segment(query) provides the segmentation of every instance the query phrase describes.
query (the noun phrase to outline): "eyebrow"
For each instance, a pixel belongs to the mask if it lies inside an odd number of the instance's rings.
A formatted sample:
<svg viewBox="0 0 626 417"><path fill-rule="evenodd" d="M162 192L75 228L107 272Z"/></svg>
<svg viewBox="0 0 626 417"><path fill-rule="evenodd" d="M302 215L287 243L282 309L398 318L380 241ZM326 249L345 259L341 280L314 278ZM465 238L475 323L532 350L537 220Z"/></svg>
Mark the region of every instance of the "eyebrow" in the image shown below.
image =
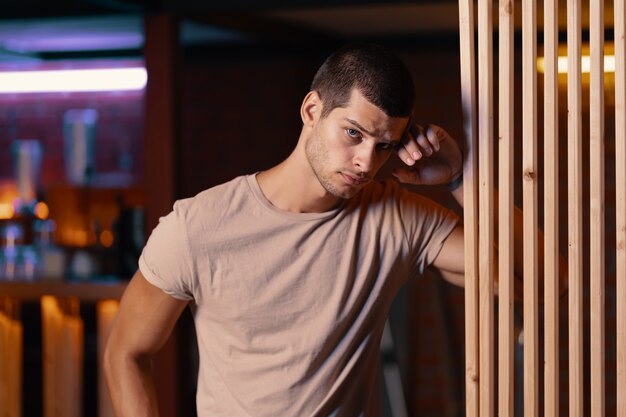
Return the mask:
<svg viewBox="0 0 626 417"><path fill-rule="evenodd" d="M373 133L369 131L356 121L352 119L346 118L345 120L350 123L352 124L360 130L369 135L373 136Z"/></svg>
<svg viewBox="0 0 626 417"><path fill-rule="evenodd" d="M349 118L345 118L346 121L352 124L357 128L363 132L371 136L375 136L373 132L371 132L362 126L361 124L354 120ZM401 141L401 139L391 139L389 143L395 144Z"/></svg>

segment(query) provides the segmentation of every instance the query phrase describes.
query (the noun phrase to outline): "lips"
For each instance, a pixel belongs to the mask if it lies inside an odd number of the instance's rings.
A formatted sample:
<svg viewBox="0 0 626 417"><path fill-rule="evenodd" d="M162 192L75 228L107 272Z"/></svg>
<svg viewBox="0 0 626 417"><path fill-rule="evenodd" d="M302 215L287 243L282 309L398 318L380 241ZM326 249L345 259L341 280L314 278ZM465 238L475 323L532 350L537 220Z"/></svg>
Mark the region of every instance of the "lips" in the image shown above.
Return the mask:
<svg viewBox="0 0 626 417"><path fill-rule="evenodd" d="M348 174L344 173L340 173L344 180L347 184L352 185L358 186L359 185L363 185L369 182L370 180L369 178L356 175Z"/></svg>

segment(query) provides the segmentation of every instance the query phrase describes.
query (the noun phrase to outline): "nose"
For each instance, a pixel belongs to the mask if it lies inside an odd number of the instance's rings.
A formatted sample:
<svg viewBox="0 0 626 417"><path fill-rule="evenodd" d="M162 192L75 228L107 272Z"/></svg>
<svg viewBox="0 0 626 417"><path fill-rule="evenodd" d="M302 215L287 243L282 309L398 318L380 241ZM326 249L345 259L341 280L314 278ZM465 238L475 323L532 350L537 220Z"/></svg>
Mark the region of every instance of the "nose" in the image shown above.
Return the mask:
<svg viewBox="0 0 626 417"><path fill-rule="evenodd" d="M365 174L371 173L375 169L377 162L378 156L377 156L375 147L367 143L361 143L355 153L353 161L355 167L360 173Z"/></svg>

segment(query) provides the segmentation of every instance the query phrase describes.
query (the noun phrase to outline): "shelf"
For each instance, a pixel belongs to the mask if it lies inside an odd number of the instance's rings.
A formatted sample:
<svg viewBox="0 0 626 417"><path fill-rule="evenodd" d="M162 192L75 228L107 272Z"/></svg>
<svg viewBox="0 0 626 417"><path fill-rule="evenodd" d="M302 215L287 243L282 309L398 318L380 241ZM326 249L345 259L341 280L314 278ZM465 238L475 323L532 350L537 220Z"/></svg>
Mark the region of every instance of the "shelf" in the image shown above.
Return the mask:
<svg viewBox="0 0 626 417"><path fill-rule="evenodd" d="M31 301L38 300L45 295L51 295L61 297L78 297L80 301L94 302L106 299L120 299L128 283L123 281L109 282L76 282L54 281L38 281L36 282L0 282L0 296L6 296L15 298L25 301Z"/></svg>

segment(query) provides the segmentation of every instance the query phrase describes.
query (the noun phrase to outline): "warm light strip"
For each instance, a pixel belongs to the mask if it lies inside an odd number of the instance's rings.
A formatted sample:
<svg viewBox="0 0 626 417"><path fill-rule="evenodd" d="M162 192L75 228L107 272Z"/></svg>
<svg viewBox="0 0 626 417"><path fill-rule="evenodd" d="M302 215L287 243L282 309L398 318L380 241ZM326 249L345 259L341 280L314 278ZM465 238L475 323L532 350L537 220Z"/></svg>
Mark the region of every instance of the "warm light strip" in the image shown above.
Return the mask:
<svg viewBox="0 0 626 417"><path fill-rule="evenodd" d="M604 72L615 72L615 55L604 55ZM567 74L567 56L558 56L558 74ZM590 56L581 56L581 69L582 73L590 73ZM544 73L544 58L540 57L537 61L537 68L539 72Z"/></svg>
<svg viewBox="0 0 626 417"><path fill-rule="evenodd" d="M92 69L57 70L0 72L0 93L69 92L125 91L130 90L140 90L144 88L147 82L147 73L145 68L132 68Z"/></svg>

